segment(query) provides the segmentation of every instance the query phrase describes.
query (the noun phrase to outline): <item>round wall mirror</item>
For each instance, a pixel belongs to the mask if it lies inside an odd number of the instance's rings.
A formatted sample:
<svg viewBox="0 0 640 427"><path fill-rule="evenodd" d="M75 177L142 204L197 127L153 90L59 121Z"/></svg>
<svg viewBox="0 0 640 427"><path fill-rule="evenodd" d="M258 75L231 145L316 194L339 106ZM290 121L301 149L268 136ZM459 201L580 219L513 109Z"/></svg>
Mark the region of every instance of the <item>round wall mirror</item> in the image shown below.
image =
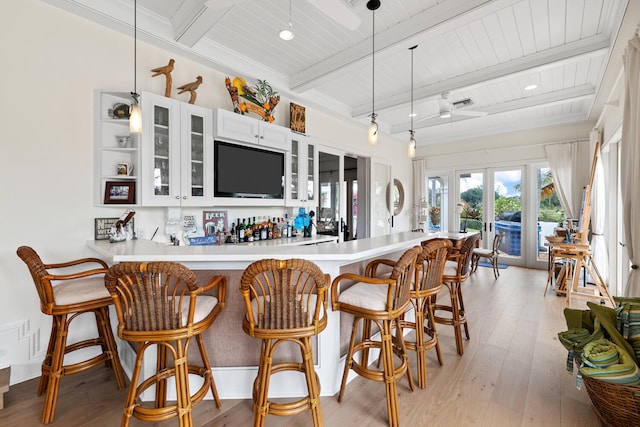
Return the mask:
<svg viewBox="0 0 640 427"><path fill-rule="evenodd" d="M404 203L404 189L402 183L398 179L394 179L392 189L391 187L390 195L392 199L390 205L393 215L395 216L399 215L402 210Z"/></svg>

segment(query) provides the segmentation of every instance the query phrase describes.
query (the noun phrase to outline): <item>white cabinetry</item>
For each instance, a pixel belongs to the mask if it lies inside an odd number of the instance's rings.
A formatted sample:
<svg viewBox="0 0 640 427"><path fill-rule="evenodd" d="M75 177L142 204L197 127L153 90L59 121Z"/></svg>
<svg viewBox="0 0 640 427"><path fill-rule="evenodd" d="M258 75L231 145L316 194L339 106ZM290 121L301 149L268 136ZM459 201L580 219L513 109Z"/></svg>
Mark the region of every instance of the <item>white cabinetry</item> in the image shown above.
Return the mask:
<svg viewBox="0 0 640 427"><path fill-rule="evenodd" d="M97 207L115 203L129 205L138 205L141 201L138 193L140 186L139 172L140 167L139 138L129 133L129 120L125 118L114 118L114 108L119 104L130 105L131 98L129 93L119 92L95 91L94 96L94 113L95 117L94 136L94 173L95 177L94 196L94 203ZM133 195L125 194L113 194L109 203L105 203L105 194L108 184L115 189L124 188L128 191L133 191ZM123 186L117 184L128 184Z"/></svg>
<svg viewBox="0 0 640 427"><path fill-rule="evenodd" d="M289 147L291 134L289 129L230 111L226 110L218 109L215 112L215 137L217 138L248 143L252 143L281 150L288 151Z"/></svg>
<svg viewBox="0 0 640 427"><path fill-rule="evenodd" d="M316 179L318 171L318 166L316 144L307 136L292 133L291 138L291 149L289 157L289 182L287 194L287 205L292 206L316 204L317 191L316 190Z"/></svg>
<svg viewBox="0 0 640 427"><path fill-rule="evenodd" d="M210 185L212 181L212 114L211 110L154 94L143 92L142 97L143 130L142 145L142 206L204 206L211 203L213 196Z"/></svg>

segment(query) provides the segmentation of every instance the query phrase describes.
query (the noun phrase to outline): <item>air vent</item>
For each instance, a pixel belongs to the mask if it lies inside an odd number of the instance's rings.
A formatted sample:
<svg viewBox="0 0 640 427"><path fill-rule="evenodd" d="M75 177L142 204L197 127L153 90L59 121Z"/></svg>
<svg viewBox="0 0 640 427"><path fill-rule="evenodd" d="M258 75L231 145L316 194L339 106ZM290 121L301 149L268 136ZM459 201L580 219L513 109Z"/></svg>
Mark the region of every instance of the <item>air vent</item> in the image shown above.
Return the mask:
<svg viewBox="0 0 640 427"><path fill-rule="evenodd" d="M468 98L460 101L454 102L451 104L456 108L466 107L469 106L473 105L473 101L470 99Z"/></svg>

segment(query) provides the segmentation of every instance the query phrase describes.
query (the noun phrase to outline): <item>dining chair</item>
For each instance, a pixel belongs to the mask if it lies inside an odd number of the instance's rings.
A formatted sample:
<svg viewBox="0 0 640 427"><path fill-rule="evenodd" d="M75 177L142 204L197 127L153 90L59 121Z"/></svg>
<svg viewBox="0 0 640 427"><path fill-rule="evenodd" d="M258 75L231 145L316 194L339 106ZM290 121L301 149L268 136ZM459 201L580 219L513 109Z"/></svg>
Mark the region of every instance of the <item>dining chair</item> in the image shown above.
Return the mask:
<svg viewBox="0 0 640 427"><path fill-rule="evenodd" d="M17 254L27 266L34 282L40 301L41 312L52 317L52 328L46 353L41 369L41 375L37 392L39 396L46 391L41 421L44 425L54 421L60 383L62 377L84 371L103 363L113 369L118 389L126 388L126 380L120 362L116 345L111 328L109 313L109 306L113 303L111 297L104 286L104 278L108 265L102 260L95 258L83 258L65 262L45 264L35 250L28 246L22 246L17 249ZM98 336L73 343L68 343L70 323L79 318L85 319L85 313L93 313L98 331ZM64 360L67 354L91 347L100 347L100 354L89 359L65 365Z"/></svg>
<svg viewBox="0 0 640 427"><path fill-rule="evenodd" d="M245 304L246 312L242 322L243 331L250 336L262 340L260 359L257 376L254 382L253 395L254 426L264 426L266 415L288 416L310 410L314 427L323 426L322 413L320 403L320 385L314 367L314 359L311 340L327 327L327 295L330 278L313 262L301 259L263 259L251 263L243 272L240 282L240 290ZM269 399L269 385L271 376L284 371L304 372L308 395L295 401L277 402ZM301 362L290 360L274 361L277 349L287 347L285 343L292 343L299 347Z"/></svg>
<svg viewBox="0 0 640 427"><path fill-rule="evenodd" d="M416 261L415 275L410 292L410 300L413 311L414 321L406 320L406 313L402 315L399 321L402 329L412 330L415 334L415 340L405 338L407 348L416 352L418 379L418 388L425 388L427 384L426 352L435 347L439 365L443 364L439 341L434 318L433 301L443 286L443 273L449 248L451 248L451 242L447 240L434 240L426 243L419 254Z"/></svg>
<svg viewBox="0 0 640 427"><path fill-rule="evenodd" d="M473 248L472 259L473 272L476 272L480 258L484 258L489 261L493 269L494 277L497 279L499 276L498 260L499 254L499 248L505 235L505 232L495 234L492 245L491 249L479 248Z"/></svg>
<svg viewBox="0 0 640 427"><path fill-rule="evenodd" d="M450 254L444 268L443 281L449 292L450 304L438 303L434 304L434 318L436 323L449 325L453 326L454 330L457 351L459 355L463 355L464 351L462 336L462 326L464 329L466 338L470 339L468 324L464 306L464 302L462 292L462 283L468 279L471 271L472 252L479 238L479 234L475 234L468 237L462 242L459 250L454 255ZM438 313L444 311L452 314L446 317L438 314Z"/></svg>
<svg viewBox="0 0 640 427"><path fill-rule="evenodd" d="M349 346L347 352L338 401L342 401L346 387L348 375L351 369L366 379L385 383L388 422L391 427L398 427L400 423L396 384L402 376L407 375L410 389L414 391L414 385L409 366L408 356L399 320L410 304L410 289L414 274L417 257L421 251L421 247L412 247L404 252L398 260L376 259L367 264L364 275L344 273L334 279L331 286L331 297L332 309L353 315L354 319ZM372 349L379 351L379 357L383 366L381 370L375 366L369 366L370 360L369 356ZM380 277L378 267L393 267L390 274ZM356 338L360 323L362 323L360 341L356 344ZM374 335L373 324L379 328L379 338Z"/></svg>
<svg viewBox="0 0 640 427"><path fill-rule="evenodd" d="M137 262L125 262L114 265L106 273L104 283L114 303L118 319L118 336L136 346L136 358L122 419L121 426L128 426L132 416L143 421L157 422L176 417L180 427L193 427L192 408L203 400L210 389L217 408L221 406L202 336L224 308L226 299L226 276L213 275L204 286L199 286L195 273L182 264L175 262L160 261L147 263ZM140 380L145 352L153 345L156 351L156 371L147 378ZM196 340L202 366L190 363L188 353L192 337ZM167 396L168 390L167 383L170 378L175 380L176 403L168 402ZM143 392L155 385L155 400L150 404L143 402ZM190 386L190 376L201 377L201 384L196 392L191 395Z"/></svg>

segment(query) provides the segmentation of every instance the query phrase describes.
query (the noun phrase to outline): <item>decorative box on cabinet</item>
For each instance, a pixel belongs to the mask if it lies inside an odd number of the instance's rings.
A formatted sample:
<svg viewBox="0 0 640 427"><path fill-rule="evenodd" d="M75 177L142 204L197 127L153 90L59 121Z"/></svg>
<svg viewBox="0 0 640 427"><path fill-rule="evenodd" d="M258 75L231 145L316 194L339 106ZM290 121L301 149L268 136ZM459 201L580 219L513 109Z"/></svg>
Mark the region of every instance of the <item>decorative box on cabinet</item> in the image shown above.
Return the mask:
<svg viewBox="0 0 640 427"><path fill-rule="evenodd" d="M214 112L215 127L214 132L216 138L247 143L252 143L285 151L290 150L290 130L286 128L233 112L228 110L216 109Z"/></svg>
<svg viewBox="0 0 640 427"><path fill-rule="evenodd" d="M142 92L143 131L142 146L142 206L204 206L211 203L213 196L210 186L213 177L212 154L212 112L208 109L151 93Z"/></svg>
<svg viewBox="0 0 640 427"><path fill-rule="evenodd" d="M299 134L292 133L291 138L291 150L289 156L289 182L286 195L288 206L314 205L316 202L316 180L318 168L316 144L307 136Z"/></svg>
<svg viewBox="0 0 640 427"><path fill-rule="evenodd" d="M129 107L132 100L130 94L126 92L98 91L94 91L94 115L95 119L94 134L94 173L95 177L94 202L95 206L104 206L106 182L119 182L134 183L135 196L134 202L127 205L140 205L140 167L139 136L129 134L129 120L125 118L114 118L114 107L121 103ZM117 173L120 171L126 171L126 173Z"/></svg>

